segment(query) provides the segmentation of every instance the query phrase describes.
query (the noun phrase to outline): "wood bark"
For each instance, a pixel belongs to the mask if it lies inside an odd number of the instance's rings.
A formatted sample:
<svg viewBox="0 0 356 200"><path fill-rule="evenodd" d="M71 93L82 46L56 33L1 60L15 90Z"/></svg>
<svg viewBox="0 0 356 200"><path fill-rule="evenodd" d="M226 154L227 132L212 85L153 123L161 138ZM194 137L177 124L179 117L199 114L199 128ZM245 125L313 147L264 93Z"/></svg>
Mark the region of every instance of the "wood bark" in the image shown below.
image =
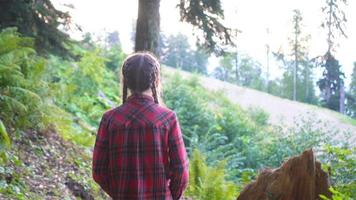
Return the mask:
<svg viewBox="0 0 356 200"><path fill-rule="evenodd" d="M160 23L160 13L159 15L160 0L139 0L138 15L136 27L135 46L135 51L149 51L153 53L158 56L158 45L159 41Z"/></svg>
<svg viewBox="0 0 356 200"><path fill-rule="evenodd" d="M322 170L320 162L316 161L312 150L307 150L299 156L293 157L282 164L282 166L276 169L266 169L260 173L256 180L246 186L242 191L237 199L238 200L313 200L320 199L318 195L322 194L328 197L332 197L328 189L330 186L328 174Z"/></svg>

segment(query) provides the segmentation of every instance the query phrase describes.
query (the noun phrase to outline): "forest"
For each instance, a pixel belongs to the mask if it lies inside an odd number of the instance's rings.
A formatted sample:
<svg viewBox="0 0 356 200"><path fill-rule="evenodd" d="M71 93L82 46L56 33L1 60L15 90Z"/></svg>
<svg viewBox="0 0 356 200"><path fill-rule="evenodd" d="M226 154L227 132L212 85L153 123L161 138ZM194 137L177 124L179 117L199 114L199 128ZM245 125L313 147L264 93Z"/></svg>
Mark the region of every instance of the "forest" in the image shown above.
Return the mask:
<svg viewBox="0 0 356 200"><path fill-rule="evenodd" d="M351 200L356 198L356 56L352 74L345 74L338 58L338 40L355 34L355 30L347 30L347 15L342 8L349 6L347 0L323 0L320 4L320 28L325 35L325 50L316 57L309 56L310 34L303 29L303 11L296 9L290 12L291 34L288 40L288 49L275 51L266 46L266 51L271 61L280 67L281 77L273 78L268 70L264 75L265 65L252 56L238 50L238 31L223 24L224 15L223 0L180 0L176 7L181 21L195 28L196 46L189 43L188 35L181 33L174 35L160 33L160 0L138 0L138 13L132 40L134 47L131 52L124 51L120 31L107 31L97 36L88 32L81 31L81 27L73 22L70 12L57 8L54 0L37 0L17 1L5 0L0 3L0 199L110 199L92 179L92 153L100 120L104 112L122 103L122 90L121 69L124 59L132 52L147 50L158 56L162 65L161 74L163 82L162 97L165 106L175 111L179 119L190 162L189 169L189 184L183 199L194 200L228 200L238 198L246 185L254 181L264 169L277 168L290 158L312 148L323 170L328 175L330 196L320 194L318 198L325 200ZM213 79L232 88L245 88L254 93L277 97L280 102L289 100L290 105L307 105L311 112L289 121L290 126L276 120L274 112L259 106L244 106L222 87L214 90L208 78ZM75 39L68 33L74 29L82 33L81 39ZM209 60L214 55L218 61L211 71ZM332 123L326 120L333 118L338 120ZM74 5L65 5L71 9L76 9ZM279 199L269 195L267 199Z"/></svg>

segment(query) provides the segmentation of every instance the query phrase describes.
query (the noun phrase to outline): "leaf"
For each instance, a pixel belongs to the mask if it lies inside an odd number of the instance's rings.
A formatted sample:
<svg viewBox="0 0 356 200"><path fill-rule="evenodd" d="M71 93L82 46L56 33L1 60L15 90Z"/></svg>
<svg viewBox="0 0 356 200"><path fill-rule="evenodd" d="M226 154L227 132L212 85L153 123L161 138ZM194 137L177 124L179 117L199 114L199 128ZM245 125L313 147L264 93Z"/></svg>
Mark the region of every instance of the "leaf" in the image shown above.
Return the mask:
<svg viewBox="0 0 356 200"><path fill-rule="evenodd" d="M0 151L2 151L3 150L11 147L11 141L6 130L6 128L2 121L0 119Z"/></svg>
<svg viewBox="0 0 356 200"><path fill-rule="evenodd" d="M27 107L21 102L14 98L6 95L1 95L0 93L0 104L2 100L8 107L14 111L15 110L17 110L21 112L25 112L27 111Z"/></svg>
<svg viewBox="0 0 356 200"><path fill-rule="evenodd" d="M21 94L34 100L35 101L42 102L42 101L41 97L37 94L29 90L19 87L8 87L9 91L16 96L19 94Z"/></svg>

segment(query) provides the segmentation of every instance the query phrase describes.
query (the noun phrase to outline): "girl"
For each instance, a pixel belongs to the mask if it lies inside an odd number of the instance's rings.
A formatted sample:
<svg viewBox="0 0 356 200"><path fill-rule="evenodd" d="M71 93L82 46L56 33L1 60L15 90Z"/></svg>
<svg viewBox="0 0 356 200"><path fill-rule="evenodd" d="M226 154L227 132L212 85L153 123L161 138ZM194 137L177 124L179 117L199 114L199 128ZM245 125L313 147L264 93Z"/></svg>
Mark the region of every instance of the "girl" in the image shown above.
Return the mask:
<svg viewBox="0 0 356 200"><path fill-rule="evenodd" d="M123 105L108 111L103 116L98 131L93 156L93 178L101 187L106 192L114 199L125 200L154 200L158 199L163 200L176 200L180 198L188 183L188 160L179 124L176 116L174 112L159 105L159 96L157 87L160 83L160 65L156 58L148 53L135 53L127 58L124 62L122 69L123 81ZM131 95L127 98L128 92L128 88Z"/></svg>

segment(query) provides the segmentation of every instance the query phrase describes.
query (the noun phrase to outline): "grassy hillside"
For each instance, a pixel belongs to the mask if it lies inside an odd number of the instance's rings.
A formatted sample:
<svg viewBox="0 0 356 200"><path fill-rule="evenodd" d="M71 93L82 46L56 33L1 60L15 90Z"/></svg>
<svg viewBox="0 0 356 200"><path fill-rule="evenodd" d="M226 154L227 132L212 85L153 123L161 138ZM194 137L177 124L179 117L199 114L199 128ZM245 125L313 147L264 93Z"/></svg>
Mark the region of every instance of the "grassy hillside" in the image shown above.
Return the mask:
<svg viewBox="0 0 356 200"><path fill-rule="evenodd" d="M202 86L211 91L222 91L228 98L232 102L237 104L247 110L255 108L260 108L269 114L269 118L268 122L272 125L286 125L286 127L296 127L298 122L304 118L312 118L315 120L321 120L321 128L325 129L325 132L330 131L332 134L336 130L349 133L352 137L350 138L355 145L356 139L356 120L349 117L328 109L312 105L289 100L290 99L285 99L252 89L238 86L227 82L222 81L209 77L199 76L199 79ZM165 66L163 70L167 74L178 73L183 77L187 78L192 77L191 73L179 70L171 67ZM341 133L337 137L341 140L345 139Z"/></svg>

